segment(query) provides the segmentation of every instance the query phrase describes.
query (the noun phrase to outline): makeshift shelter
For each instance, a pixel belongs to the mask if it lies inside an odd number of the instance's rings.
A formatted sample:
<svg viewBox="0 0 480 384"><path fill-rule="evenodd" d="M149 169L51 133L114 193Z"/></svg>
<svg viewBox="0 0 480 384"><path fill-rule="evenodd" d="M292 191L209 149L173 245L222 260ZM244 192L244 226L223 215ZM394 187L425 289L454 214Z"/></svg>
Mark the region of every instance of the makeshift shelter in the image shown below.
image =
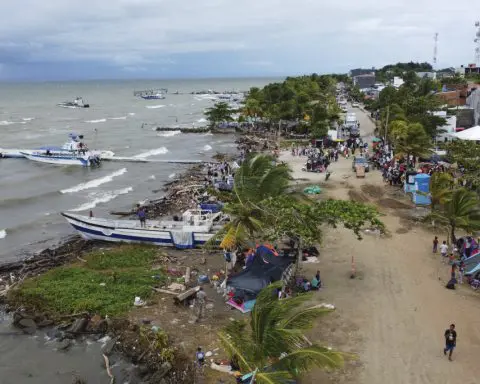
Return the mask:
<svg viewBox="0 0 480 384"><path fill-rule="evenodd" d="M459 139L462 140L480 141L480 125L478 125L471 128L467 129L466 129L460 132L452 133L451 136Z"/></svg>
<svg viewBox="0 0 480 384"><path fill-rule="evenodd" d="M430 176L426 174L420 173L415 176L415 189L412 194L412 200L414 204L419 205L431 205L431 200L429 192L430 192Z"/></svg>
<svg viewBox="0 0 480 384"><path fill-rule="evenodd" d="M277 252L264 244L256 248L254 257L248 267L239 273L228 277L226 284L228 288L232 288L240 295L244 295L245 301L254 299L260 291L271 283L280 280L283 272L290 264L294 262L294 258L279 256Z"/></svg>

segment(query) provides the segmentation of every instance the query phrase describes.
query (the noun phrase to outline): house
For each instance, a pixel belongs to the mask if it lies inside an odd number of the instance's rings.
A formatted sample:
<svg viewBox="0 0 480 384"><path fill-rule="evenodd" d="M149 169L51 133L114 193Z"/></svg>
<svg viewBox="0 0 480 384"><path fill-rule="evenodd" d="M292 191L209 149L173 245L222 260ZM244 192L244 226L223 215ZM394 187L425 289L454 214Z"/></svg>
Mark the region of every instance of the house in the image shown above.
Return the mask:
<svg viewBox="0 0 480 384"><path fill-rule="evenodd" d="M370 72L372 73L359 75L353 77L353 84L361 89L370 88L375 84L375 76L374 72Z"/></svg>
<svg viewBox="0 0 480 384"><path fill-rule="evenodd" d="M469 64L466 66L462 65L458 68L455 69L456 74L463 76L471 74L480 74L480 67L477 67L476 64Z"/></svg>
<svg viewBox="0 0 480 384"><path fill-rule="evenodd" d="M393 80L393 87L398 88L402 85L404 84L404 82L402 78L400 77L395 76Z"/></svg>
<svg viewBox="0 0 480 384"><path fill-rule="evenodd" d="M421 78L428 78L434 80L436 79L436 72L416 72L416 75Z"/></svg>
<svg viewBox="0 0 480 384"><path fill-rule="evenodd" d="M466 105L467 94L468 92L468 87L465 85L455 85L450 87L444 86L441 92L436 94L443 102L449 106L462 106Z"/></svg>
<svg viewBox="0 0 480 384"><path fill-rule="evenodd" d="M441 117L445 119L446 120L446 124L440 128L443 132L438 134L436 138L437 142L443 142L450 141L452 138L451 134L452 134L456 132L457 118L456 116L448 116L446 111L434 111L433 115Z"/></svg>

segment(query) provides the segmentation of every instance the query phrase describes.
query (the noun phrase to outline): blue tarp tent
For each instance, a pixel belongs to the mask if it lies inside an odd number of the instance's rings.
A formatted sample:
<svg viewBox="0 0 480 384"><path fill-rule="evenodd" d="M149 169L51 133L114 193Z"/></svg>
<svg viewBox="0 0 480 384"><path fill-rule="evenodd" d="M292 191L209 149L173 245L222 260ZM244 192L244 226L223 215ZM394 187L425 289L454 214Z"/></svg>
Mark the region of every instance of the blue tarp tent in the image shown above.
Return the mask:
<svg viewBox="0 0 480 384"><path fill-rule="evenodd" d="M419 205L431 205L431 199L429 194L430 192L430 176L426 174L420 173L415 176L415 190L412 195L412 200L414 204Z"/></svg>

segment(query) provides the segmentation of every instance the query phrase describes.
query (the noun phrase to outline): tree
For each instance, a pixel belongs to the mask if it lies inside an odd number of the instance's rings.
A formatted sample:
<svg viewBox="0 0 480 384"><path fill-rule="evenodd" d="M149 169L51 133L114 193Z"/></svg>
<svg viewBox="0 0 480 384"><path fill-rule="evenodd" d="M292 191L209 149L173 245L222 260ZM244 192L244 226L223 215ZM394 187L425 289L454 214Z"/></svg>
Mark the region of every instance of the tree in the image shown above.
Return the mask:
<svg viewBox="0 0 480 384"><path fill-rule="evenodd" d="M435 172L431 175L430 182L430 190L431 206L431 210L433 211L446 203L450 198L453 192L453 177L449 173L443 172Z"/></svg>
<svg viewBox="0 0 480 384"><path fill-rule="evenodd" d="M409 123L397 120L392 122L391 127L391 132L390 136L395 146L396 153L400 155L405 155L407 158L407 166L409 163L409 159L410 155L417 157L426 155L430 152L431 142L430 138L425 131L422 125L418 123Z"/></svg>
<svg viewBox="0 0 480 384"><path fill-rule="evenodd" d="M457 163L459 167L464 167L464 178L471 187L477 188L480 183L480 161L479 157L480 151L480 145L472 141L456 140L449 143L447 147L448 160L452 163Z"/></svg>
<svg viewBox="0 0 480 384"><path fill-rule="evenodd" d="M214 107L211 107L206 110L205 115L208 121L211 128L216 126L220 123L233 121L232 115L236 112L229 107L228 103L224 102L220 102L216 103Z"/></svg>
<svg viewBox="0 0 480 384"><path fill-rule="evenodd" d="M329 313L331 310L321 306L304 306L312 298L311 294L302 294L288 299L278 300L276 291L282 283L274 283L261 291L257 298L249 320L234 320L218 334L225 351L238 363L242 372L247 373L256 371L256 384L283 384L306 372L314 366L325 368L337 368L343 365L344 355L327 347L323 347L308 341L303 331L311 327L314 321L320 316Z"/></svg>
<svg viewBox="0 0 480 384"><path fill-rule="evenodd" d="M475 192L462 188L453 191L451 197L446 200L444 206L435 208L433 212L425 218L428 220L432 220L437 224L447 229L452 243L456 242L456 229L462 229L468 232L480 229L480 203L478 195Z"/></svg>

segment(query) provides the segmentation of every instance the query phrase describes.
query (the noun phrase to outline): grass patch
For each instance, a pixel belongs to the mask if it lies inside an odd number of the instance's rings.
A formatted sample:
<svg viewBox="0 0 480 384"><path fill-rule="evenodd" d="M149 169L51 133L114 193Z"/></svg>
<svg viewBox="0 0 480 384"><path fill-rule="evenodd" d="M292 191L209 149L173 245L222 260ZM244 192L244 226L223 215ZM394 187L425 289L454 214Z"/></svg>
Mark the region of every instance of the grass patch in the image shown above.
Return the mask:
<svg viewBox="0 0 480 384"><path fill-rule="evenodd" d="M9 298L13 303L53 314L68 314L76 312L86 311L103 315L117 316L125 313L132 309L135 296L139 296L143 299L148 299L152 294L151 285L158 284L158 280L153 280L151 275L159 275L159 271L151 272L151 266L155 259L157 249L152 247L138 246L122 246L111 250L94 252L86 256L87 263L57 268L50 271L43 275L26 281L16 290L12 291Z"/></svg>

